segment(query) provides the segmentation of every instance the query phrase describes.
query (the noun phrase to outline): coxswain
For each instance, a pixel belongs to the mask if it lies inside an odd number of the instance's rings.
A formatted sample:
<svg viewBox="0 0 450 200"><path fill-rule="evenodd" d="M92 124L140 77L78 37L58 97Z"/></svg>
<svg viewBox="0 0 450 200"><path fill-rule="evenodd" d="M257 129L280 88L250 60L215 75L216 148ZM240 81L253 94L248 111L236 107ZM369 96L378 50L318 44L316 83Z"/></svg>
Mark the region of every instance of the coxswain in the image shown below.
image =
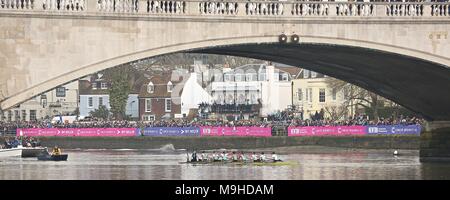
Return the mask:
<svg viewBox="0 0 450 200"><path fill-rule="evenodd" d="M195 150L192 155L191 163L192 162L197 162L198 161L197 158L197 154Z"/></svg>

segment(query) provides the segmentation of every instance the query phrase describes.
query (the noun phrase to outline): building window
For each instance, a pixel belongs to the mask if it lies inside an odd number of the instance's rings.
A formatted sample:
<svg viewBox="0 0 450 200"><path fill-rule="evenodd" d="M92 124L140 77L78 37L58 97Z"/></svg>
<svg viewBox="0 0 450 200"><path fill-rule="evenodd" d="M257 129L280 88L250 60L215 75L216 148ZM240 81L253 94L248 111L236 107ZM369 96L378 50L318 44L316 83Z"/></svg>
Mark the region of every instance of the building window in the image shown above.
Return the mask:
<svg viewBox="0 0 450 200"><path fill-rule="evenodd" d="M97 82L93 82L92 87L93 90L96 90L97 88Z"/></svg>
<svg viewBox="0 0 450 200"><path fill-rule="evenodd" d="M103 106L103 97L99 97L99 106Z"/></svg>
<svg viewBox="0 0 450 200"><path fill-rule="evenodd" d="M253 74L246 74L246 81L252 81Z"/></svg>
<svg viewBox="0 0 450 200"><path fill-rule="evenodd" d="M19 110L15 110L14 112L15 116L15 121L19 121L20 119L20 117Z"/></svg>
<svg viewBox="0 0 450 200"><path fill-rule="evenodd" d="M172 92L173 89L173 85L171 81L169 81L167 85L167 90L168 92Z"/></svg>
<svg viewBox="0 0 450 200"><path fill-rule="evenodd" d="M154 121L155 119L155 115L143 115L142 119L143 118L142 120L145 121Z"/></svg>
<svg viewBox="0 0 450 200"><path fill-rule="evenodd" d="M26 121L26 110L22 110L22 120L25 121Z"/></svg>
<svg viewBox="0 0 450 200"><path fill-rule="evenodd" d="M302 94L302 89L298 89L297 95L298 97L298 101L302 101L303 93Z"/></svg>
<svg viewBox="0 0 450 200"><path fill-rule="evenodd" d="M37 120L36 115L36 110L30 110L30 121L36 121Z"/></svg>
<svg viewBox="0 0 450 200"><path fill-rule="evenodd" d="M312 103L312 88L308 88L309 102Z"/></svg>
<svg viewBox="0 0 450 200"><path fill-rule="evenodd" d="M101 82L101 89L107 89L107 83L105 82Z"/></svg>
<svg viewBox="0 0 450 200"><path fill-rule="evenodd" d="M151 112L151 99L145 99L145 112Z"/></svg>
<svg viewBox="0 0 450 200"><path fill-rule="evenodd" d="M311 71L304 69L303 74L303 78L309 78L309 72Z"/></svg>
<svg viewBox="0 0 450 200"><path fill-rule="evenodd" d="M319 92L319 102L323 103L324 101L325 103L325 89L320 89Z"/></svg>
<svg viewBox="0 0 450 200"><path fill-rule="evenodd" d="M311 71L311 78L316 78L317 76L317 72Z"/></svg>
<svg viewBox="0 0 450 200"><path fill-rule="evenodd" d="M171 112L171 99L165 99L165 111L167 112Z"/></svg>
<svg viewBox="0 0 450 200"><path fill-rule="evenodd" d="M93 97L88 97L88 107L91 108L93 107Z"/></svg>
<svg viewBox="0 0 450 200"><path fill-rule="evenodd" d="M266 81L266 74L265 73L261 73L259 76L259 81Z"/></svg>
<svg viewBox="0 0 450 200"><path fill-rule="evenodd" d="M59 87L55 89L56 93L56 97L65 97L66 95L66 88L64 87Z"/></svg>
<svg viewBox="0 0 450 200"><path fill-rule="evenodd" d="M235 81L244 81L243 78L244 77L243 74L236 74L235 77Z"/></svg>
<svg viewBox="0 0 450 200"><path fill-rule="evenodd" d="M148 94L149 93L153 93L154 91L154 86L152 82L150 82L149 84L148 82L147 89Z"/></svg>
<svg viewBox="0 0 450 200"><path fill-rule="evenodd" d="M224 77L225 82L229 82L232 81L232 75L230 74L225 74Z"/></svg>
<svg viewBox="0 0 450 200"><path fill-rule="evenodd" d="M8 116L7 114L8 120L8 121L12 121L12 111L8 111Z"/></svg>
<svg viewBox="0 0 450 200"><path fill-rule="evenodd" d="M288 81L289 79L288 75L289 74L285 73L283 74L282 75L282 81Z"/></svg>
<svg viewBox="0 0 450 200"><path fill-rule="evenodd" d="M332 100L336 100L337 96L337 93L336 88L333 88L332 91Z"/></svg>

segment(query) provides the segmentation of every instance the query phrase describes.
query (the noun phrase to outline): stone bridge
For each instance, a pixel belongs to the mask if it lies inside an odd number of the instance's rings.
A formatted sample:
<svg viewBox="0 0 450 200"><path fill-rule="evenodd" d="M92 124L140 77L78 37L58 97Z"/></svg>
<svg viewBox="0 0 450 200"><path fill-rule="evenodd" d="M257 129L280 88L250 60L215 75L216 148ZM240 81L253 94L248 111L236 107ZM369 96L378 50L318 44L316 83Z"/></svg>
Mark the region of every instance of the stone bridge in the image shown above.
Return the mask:
<svg viewBox="0 0 450 200"><path fill-rule="evenodd" d="M0 109L7 109L55 87L78 79L94 72L136 60L177 52L192 52L234 55L270 60L305 68L335 77L365 88L423 115L429 121L439 122L436 126L440 127L450 121L450 13L450 3L417 2L413 3L349 2L269 1L238 1L234 0L206 1L94 0L0 0Z"/></svg>

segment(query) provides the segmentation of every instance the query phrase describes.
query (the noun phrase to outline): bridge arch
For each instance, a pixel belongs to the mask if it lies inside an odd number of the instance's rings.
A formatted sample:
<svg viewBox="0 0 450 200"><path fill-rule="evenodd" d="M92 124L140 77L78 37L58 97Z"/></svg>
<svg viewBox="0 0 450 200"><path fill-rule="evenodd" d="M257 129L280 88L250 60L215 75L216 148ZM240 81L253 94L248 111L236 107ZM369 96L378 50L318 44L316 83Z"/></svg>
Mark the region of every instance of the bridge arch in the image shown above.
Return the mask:
<svg viewBox="0 0 450 200"><path fill-rule="evenodd" d="M413 49L378 43L346 39L300 35L300 44L279 44L277 35L265 35L263 36L235 37L221 38L190 42L149 49L99 61L82 67L36 85L18 93L2 101L1 105L2 109L10 108L19 102L23 102L37 95L52 89L56 86L68 83L90 74L119 65L142 59L178 52L208 53L241 56L269 60L302 67L344 80L369 90L421 114L429 120L449 120L450 116L446 111L450 110L450 105L445 105L445 102L450 102L450 96L440 96L437 90L450 91L450 60L444 57ZM427 78L438 82L435 83L422 83L412 80L421 76L427 77L427 73L435 78ZM384 63L390 66L374 66L383 62L372 63L368 62L385 58L389 56L389 62ZM394 72L405 70L405 74L401 76L389 73L389 67L391 70L399 66L401 67ZM381 73L372 73L377 69L381 70L387 77L379 77ZM419 90L425 90L425 93L419 92L418 96L413 91L414 86ZM415 63L426 66L407 67ZM346 62L350 62L352 66L346 66ZM401 78L406 78L403 84ZM318 53L311 57L311 53ZM320 57L323 59L313 60ZM358 68L358 64L363 65ZM400 79L395 81L391 79Z"/></svg>

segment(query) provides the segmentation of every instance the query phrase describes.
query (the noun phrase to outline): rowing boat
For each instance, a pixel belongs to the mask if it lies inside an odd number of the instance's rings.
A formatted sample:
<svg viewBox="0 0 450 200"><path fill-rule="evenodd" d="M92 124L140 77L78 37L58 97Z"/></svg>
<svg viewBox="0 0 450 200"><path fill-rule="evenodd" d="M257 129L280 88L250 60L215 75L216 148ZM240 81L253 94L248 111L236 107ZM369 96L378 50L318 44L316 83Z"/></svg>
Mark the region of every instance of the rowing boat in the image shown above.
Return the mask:
<svg viewBox="0 0 450 200"><path fill-rule="evenodd" d="M229 160L231 161L200 161L194 162L190 161L186 162L179 162L179 164L184 164L203 165L245 165L264 166L283 166L296 165L299 163L292 161L286 161L278 160L274 162L273 160L269 160L264 162L257 161L259 162L245 161L235 161Z"/></svg>

